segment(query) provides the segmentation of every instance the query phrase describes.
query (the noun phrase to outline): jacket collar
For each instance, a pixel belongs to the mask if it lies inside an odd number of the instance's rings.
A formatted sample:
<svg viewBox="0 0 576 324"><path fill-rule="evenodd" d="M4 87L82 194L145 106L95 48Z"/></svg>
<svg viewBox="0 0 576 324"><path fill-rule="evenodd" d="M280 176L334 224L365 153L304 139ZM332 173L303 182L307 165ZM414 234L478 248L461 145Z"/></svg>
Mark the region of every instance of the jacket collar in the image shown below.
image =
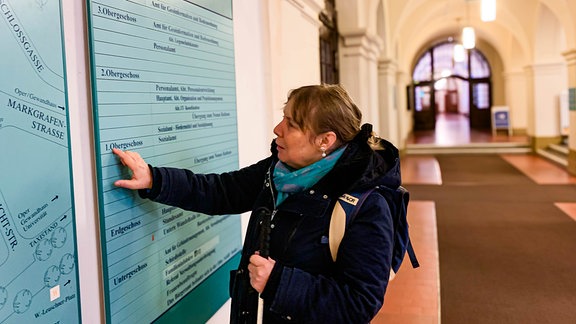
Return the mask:
<svg viewBox="0 0 576 324"><path fill-rule="evenodd" d="M381 146L383 146L383 150L374 151L367 142L372 134L372 125L368 124L364 124L358 135L351 141L341 157L332 170L313 187L317 190L326 194L333 198L338 197L346 192L364 190L377 185L389 186L395 188L401 184L400 173L400 169L398 149L391 143L383 139L379 139ZM275 141L272 141L271 151L277 161L277 151Z"/></svg>

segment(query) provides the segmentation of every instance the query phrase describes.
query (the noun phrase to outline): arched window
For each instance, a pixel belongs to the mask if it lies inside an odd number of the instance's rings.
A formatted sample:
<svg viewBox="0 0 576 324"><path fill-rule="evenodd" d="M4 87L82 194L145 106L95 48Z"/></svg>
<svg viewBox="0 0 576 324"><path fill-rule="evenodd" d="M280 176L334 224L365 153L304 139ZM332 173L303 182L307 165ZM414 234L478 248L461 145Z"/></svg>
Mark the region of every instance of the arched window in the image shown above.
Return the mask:
<svg viewBox="0 0 576 324"><path fill-rule="evenodd" d="M420 59L416 65L414 69L413 76L413 80L415 83L418 82L428 81L432 79L431 58L431 52L427 51Z"/></svg>
<svg viewBox="0 0 576 324"><path fill-rule="evenodd" d="M489 78L491 75L490 67L483 54L476 50L472 50L470 53L470 58L472 78Z"/></svg>

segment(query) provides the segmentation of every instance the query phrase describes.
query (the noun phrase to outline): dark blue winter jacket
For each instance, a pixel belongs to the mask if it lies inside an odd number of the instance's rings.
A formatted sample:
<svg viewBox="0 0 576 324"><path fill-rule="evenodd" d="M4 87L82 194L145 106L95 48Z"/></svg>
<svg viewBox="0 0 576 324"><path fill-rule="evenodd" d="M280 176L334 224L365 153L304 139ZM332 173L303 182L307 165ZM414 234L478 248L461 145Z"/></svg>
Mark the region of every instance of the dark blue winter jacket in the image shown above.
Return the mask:
<svg viewBox="0 0 576 324"><path fill-rule="evenodd" d="M252 210L238 272L233 274L231 282L232 305L231 314L233 323L255 323L258 293L249 286L247 265L249 258L259 247L260 218L263 210L275 212L271 225L270 242L270 257L277 261L261 297L264 301L264 323L368 323L377 313L382 306L389 276L393 241L393 226L389 208L385 198L375 191L366 200L355 219L348 226L339 248L336 263L331 258L327 237L332 209L338 197L347 192L369 189L377 185L395 188L401 184L398 150L389 142L381 140L384 150L373 151L367 143L372 127L367 124L346 149L334 168L311 189L290 196L275 209L274 204L276 193L271 175L277 159L276 144L272 144L272 156L239 170L222 174L195 174L188 170L169 168L152 168L154 181L152 190L140 195L162 203L212 215L235 214Z"/></svg>

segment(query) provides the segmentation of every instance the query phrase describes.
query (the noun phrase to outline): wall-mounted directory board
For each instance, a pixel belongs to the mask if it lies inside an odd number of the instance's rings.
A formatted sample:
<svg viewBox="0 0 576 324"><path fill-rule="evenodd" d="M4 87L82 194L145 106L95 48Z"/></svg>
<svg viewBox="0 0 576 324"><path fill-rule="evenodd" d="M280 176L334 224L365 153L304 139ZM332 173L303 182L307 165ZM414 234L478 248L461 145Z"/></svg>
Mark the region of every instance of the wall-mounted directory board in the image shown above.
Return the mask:
<svg viewBox="0 0 576 324"><path fill-rule="evenodd" d="M61 21L61 6L59 1L35 0L0 0L0 280L0 323L79 323L80 317L75 225L74 221L69 144L68 115Z"/></svg>
<svg viewBox="0 0 576 324"><path fill-rule="evenodd" d="M187 168L199 173L222 172L238 169L237 125L231 0L208 1L174 0L101 0L88 2L88 13L98 174L106 317L108 323L126 323L169 322L204 323L228 298L228 271L237 266L241 244L240 218L236 215L220 216L207 216L140 199L137 192L114 187L113 181L129 176L112 153L112 148L136 151L151 165Z"/></svg>

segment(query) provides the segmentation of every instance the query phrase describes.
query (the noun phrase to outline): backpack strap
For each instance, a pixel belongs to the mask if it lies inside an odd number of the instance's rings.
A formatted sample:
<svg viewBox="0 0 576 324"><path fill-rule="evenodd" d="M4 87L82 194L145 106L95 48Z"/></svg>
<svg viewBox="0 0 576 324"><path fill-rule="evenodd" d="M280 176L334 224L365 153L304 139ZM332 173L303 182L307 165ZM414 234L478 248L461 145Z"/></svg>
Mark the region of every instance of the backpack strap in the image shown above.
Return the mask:
<svg viewBox="0 0 576 324"><path fill-rule="evenodd" d="M408 235L407 237L408 238L407 242L407 246L406 251L408 255L411 262L413 268L418 268L420 265L418 261L412 244L411 239ZM401 186L397 189L402 192L403 212L405 214L407 214L407 210L409 201L410 198L409 193L404 187ZM407 228L408 227L407 220L408 219L405 219L406 223Z"/></svg>
<svg viewBox="0 0 576 324"><path fill-rule="evenodd" d="M407 220L407 210L410 198L410 194L406 188L400 186L395 190L381 186L381 192L389 202L391 201L397 204L391 209L394 219L394 246L392 264L392 269L394 273L397 273L403 261L405 254L408 254L413 268L418 268L419 264L409 235L409 226Z"/></svg>
<svg viewBox="0 0 576 324"><path fill-rule="evenodd" d="M331 255L334 262L336 261L337 254L339 246L344 234L346 225L346 214L340 202L337 201L332 212L329 229L328 237L328 241Z"/></svg>
<svg viewBox="0 0 576 324"><path fill-rule="evenodd" d="M328 242L333 262L336 261L340 243L343 238L346 227L357 215L361 206L366 198L376 189L383 195L389 204L394 222L394 247L392 256L391 275L391 280L399 269L405 255L407 252L413 268L418 268L419 264L409 236L408 225L406 218L407 211L407 207L410 197L409 193L404 187L400 186L395 190L390 188L377 186L364 192L360 192L343 194L337 201L332 212L330 223Z"/></svg>
<svg viewBox="0 0 576 324"><path fill-rule="evenodd" d="M408 241L407 252L408 254L413 268L418 268L420 265L417 259L414 249L412 245L411 240Z"/></svg>
<svg viewBox="0 0 576 324"><path fill-rule="evenodd" d="M372 188L362 193L345 193L337 200L332 213L328 236L328 241L332 259L335 262L337 258L337 253L347 225L356 215L362 204L368 195L377 188Z"/></svg>

